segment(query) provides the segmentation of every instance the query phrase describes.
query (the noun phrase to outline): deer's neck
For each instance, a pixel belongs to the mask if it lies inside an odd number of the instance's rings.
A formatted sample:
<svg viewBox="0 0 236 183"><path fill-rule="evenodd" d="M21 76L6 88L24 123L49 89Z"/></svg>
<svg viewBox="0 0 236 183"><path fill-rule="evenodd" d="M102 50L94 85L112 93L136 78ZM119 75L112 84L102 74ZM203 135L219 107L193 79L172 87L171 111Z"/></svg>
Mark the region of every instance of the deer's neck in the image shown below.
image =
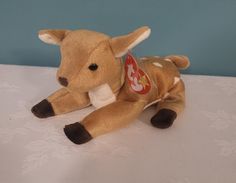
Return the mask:
<svg viewBox="0 0 236 183"><path fill-rule="evenodd" d="M121 58L120 61L120 71L117 75L116 77L115 77L108 83L111 88L113 92L116 96L118 95L120 90L124 83L125 77L124 67Z"/></svg>

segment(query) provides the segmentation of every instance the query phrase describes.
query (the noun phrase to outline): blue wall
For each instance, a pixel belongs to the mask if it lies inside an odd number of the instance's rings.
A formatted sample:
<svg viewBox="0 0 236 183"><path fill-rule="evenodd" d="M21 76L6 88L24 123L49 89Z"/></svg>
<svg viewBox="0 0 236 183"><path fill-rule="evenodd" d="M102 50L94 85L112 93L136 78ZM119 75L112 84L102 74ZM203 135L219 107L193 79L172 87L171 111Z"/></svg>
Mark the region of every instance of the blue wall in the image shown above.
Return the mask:
<svg viewBox="0 0 236 183"><path fill-rule="evenodd" d="M48 28L89 29L104 32L111 35L117 35L126 33L142 25L149 25L152 29L152 33L151 37L136 48L134 52L137 56L150 55L185 54L190 57L192 65L185 73L198 74L221 75L227 75L236 76L236 0L132 0L45 0L0 0L0 63L7 64L33 65L44 66L58 66L60 57L58 47L44 44L37 39L37 30Z"/></svg>

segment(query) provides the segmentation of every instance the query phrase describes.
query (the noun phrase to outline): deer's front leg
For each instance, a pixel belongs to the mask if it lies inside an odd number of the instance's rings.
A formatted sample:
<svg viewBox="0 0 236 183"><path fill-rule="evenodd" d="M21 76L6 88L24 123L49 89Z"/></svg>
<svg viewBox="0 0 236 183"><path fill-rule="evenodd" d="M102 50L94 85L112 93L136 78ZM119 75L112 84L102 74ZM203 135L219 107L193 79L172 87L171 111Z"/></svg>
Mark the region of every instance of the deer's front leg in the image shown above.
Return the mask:
<svg viewBox="0 0 236 183"><path fill-rule="evenodd" d="M47 98L43 100L39 103L34 106L33 106L31 110L34 115L40 118L44 118L69 112L86 107L89 103L90 102L88 97L87 93L76 93L76 95L72 95L67 89L63 88L61 88L55 92Z"/></svg>
<svg viewBox="0 0 236 183"><path fill-rule="evenodd" d="M73 124L67 125L65 126L64 131L66 135L70 140L76 144L81 144L87 142L93 138L98 136L109 132L122 127L130 123L142 112L144 107L146 103L142 101L130 102L132 101L117 101L113 103L112 103L93 112L83 119L81 123L78 122Z"/></svg>

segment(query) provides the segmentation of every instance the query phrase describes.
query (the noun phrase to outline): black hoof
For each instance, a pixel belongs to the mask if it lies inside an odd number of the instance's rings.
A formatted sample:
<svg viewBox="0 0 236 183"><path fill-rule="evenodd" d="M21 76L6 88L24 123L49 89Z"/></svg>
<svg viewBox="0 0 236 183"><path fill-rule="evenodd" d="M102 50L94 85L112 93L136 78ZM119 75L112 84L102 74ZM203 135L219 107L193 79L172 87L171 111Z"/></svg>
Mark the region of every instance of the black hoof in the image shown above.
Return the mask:
<svg viewBox="0 0 236 183"><path fill-rule="evenodd" d="M173 123L177 116L176 112L172 110L168 109L161 109L158 113L151 118L151 121L152 125L158 128L162 129L169 128Z"/></svg>
<svg viewBox="0 0 236 183"><path fill-rule="evenodd" d="M55 115L52 107L51 103L49 102L45 99L43 100L39 103L34 106L33 106L31 110L33 114L39 118L46 118L52 116L54 116Z"/></svg>
<svg viewBox="0 0 236 183"><path fill-rule="evenodd" d="M87 142L91 140L92 138L92 137L89 133L84 127L83 125L78 122L76 122L76 123L68 125L65 126L64 131L66 135L73 143L78 144L82 144Z"/></svg>

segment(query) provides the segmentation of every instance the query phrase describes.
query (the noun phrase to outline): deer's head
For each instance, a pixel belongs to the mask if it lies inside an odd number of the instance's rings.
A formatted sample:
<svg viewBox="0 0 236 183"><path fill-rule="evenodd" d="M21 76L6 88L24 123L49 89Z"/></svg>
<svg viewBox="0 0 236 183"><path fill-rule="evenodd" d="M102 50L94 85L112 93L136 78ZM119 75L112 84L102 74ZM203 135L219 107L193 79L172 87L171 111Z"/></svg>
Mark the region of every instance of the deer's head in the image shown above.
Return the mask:
<svg viewBox="0 0 236 183"><path fill-rule="evenodd" d="M116 37L112 38L105 34L87 30L43 30L39 31L39 38L44 42L50 44L59 45L61 53L61 63L59 68L57 72L57 78L60 83L61 84L66 87L84 92L86 92L100 85L114 81L114 79L119 79L120 77L122 66L121 62L119 58L126 54L127 52L145 39L150 35L150 29L147 27L141 27L133 32L126 35Z"/></svg>

